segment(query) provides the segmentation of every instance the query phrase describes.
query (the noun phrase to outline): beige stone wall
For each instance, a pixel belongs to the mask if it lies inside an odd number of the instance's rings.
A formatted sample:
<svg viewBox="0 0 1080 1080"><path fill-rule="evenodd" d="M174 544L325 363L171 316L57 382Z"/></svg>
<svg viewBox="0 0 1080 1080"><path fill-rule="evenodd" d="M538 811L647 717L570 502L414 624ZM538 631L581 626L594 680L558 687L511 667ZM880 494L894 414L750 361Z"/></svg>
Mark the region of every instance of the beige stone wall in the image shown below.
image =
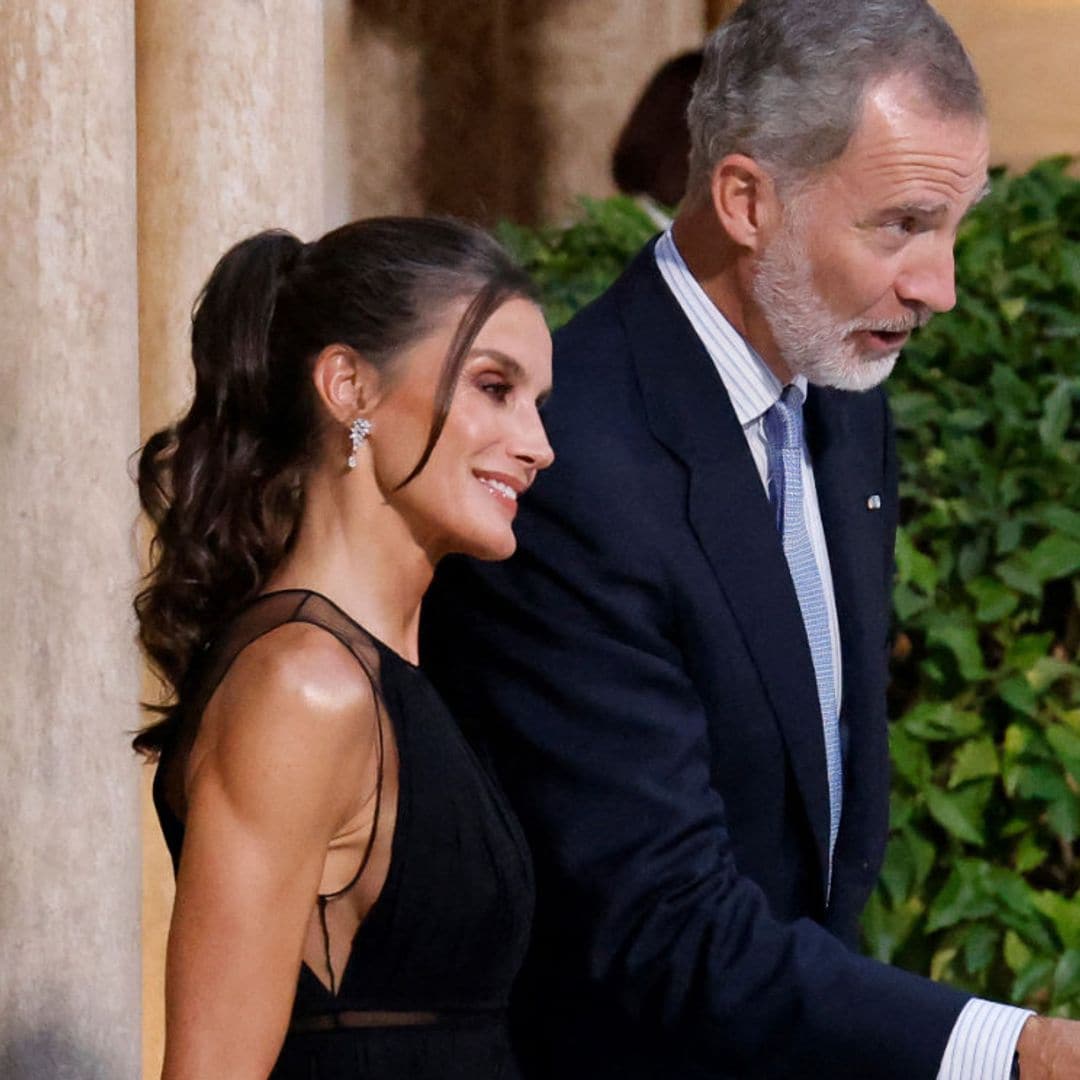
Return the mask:
<svg viewBox="0 0 1080 1080"><path fill-rule="evenodd" d="M12 1080L60 1077L131 1078L138 1072L139 1029L138 776L127 742L137 719L138 678L129 603L135 565L131 528L136 508L125 465L138 440L135 221L135 122L132 12L124 5L73 0L25 0L0 6L0 461L0 612L0 973L0 1076Z"/></svg>
<svg viewBox="0 0 1080 1080"><path fill-rule="evenodd" d="M986 88L990 113L993 161L1021 170L1044 156L1060 153L1080 154L1080 0L936 0L936 6L950 20L972 55Z"/></svg>

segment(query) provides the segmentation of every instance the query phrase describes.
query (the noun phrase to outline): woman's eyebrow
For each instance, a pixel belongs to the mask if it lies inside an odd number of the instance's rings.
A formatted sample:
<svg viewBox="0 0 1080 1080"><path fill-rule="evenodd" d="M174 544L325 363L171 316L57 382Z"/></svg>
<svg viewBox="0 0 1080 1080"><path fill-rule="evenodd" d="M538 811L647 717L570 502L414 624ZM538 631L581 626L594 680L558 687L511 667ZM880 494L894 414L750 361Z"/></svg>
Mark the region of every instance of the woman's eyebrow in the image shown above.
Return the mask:
<svg viewBox="0 0 1080 1080"><path fill-rule="evenodd" d="M477 356L485 356L498 362L505 368L508 374L521 379L525 378L525 371L522 365L516 359L500 350L486 347L477 347L470 351L470 357Z"/></svg>

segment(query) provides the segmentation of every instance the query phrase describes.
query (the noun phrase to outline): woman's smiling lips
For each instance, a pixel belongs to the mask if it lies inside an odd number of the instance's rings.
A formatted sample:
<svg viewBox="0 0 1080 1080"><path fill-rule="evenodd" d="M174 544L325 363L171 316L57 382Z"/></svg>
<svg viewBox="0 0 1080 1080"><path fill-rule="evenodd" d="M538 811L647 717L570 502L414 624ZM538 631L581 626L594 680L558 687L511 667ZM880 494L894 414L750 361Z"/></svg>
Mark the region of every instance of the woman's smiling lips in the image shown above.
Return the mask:
<svg viewBox="0 0 1080 1080"><path fill-rule="evenodd" d="M507 474L485 471L473 473L482 485L504 506L516 512L517 500L519 495L529 486L518 478Z"/></svg>

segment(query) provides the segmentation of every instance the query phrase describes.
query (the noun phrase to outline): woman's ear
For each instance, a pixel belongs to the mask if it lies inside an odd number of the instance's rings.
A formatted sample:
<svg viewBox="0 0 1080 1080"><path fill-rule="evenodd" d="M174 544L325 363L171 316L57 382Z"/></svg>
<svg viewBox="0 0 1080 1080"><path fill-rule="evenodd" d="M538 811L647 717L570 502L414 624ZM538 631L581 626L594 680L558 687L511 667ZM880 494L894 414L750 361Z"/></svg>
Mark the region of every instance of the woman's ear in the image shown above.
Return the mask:
<svg viewBox="0 0 1080 1080"><path fill-rule="evenodd" d="M378 398L379 374L372 364L361 357L354 349L342 344L333 344L324 348L316 358L312 372L314 386L328 413L341 424L348 425L355 419L370 412Z"/></svg>
<svg viewBox="0 0 1080 1080"><path fill-rule="evenodd" d="M758 253L763 249L773 228L780 220L780 207L772 177L754 158L739 154L731 154L722 159L714 168L711 180L710 191L714 212L726 232L737 245Z"/></svg>

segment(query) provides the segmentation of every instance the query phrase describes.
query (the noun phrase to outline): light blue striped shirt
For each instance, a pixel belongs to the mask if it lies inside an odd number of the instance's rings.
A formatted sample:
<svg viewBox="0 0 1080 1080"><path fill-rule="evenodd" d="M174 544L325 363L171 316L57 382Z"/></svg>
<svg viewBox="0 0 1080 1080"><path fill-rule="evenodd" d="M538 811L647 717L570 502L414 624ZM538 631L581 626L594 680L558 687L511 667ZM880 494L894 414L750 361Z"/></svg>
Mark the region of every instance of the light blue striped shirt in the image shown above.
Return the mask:
<svg viewBox="0 0 1080 1080"><path fill-rule="evenodd" d="M784 386L708 297L690 271L678 250L669 228L659 239L655 248L655 258L659 271L709 354L725 387L766 492L769 480L764 417L780 397ZM838 715L842 706L842 675L840 639L832 575L809 453L804 441L802 460L802 478L807 529L825 594ZM793 381L805 399L808 383L803 375L796 375Z"/></svg>
<svg viewBox="0 0 1080 1080"><path fill-rule="evenodd" d="M768 489L768 467L763 416L780 397L784 385L710 300L685 263L668 228L657 241L654 254L658 270L715 365L743 431L763 485ZM1013 1056L1021 1028L1031 1013L1026 1010L973 998L959 1014L946 1047L937 1080L1009 1080ZM826 596L834 670L837 684L837 708L840 708L841 667L840 638L830 564L808 449L804 442L802 462L804 499L808 531ZM805 397L806 378L798 374L793 380Z"/></svg>

